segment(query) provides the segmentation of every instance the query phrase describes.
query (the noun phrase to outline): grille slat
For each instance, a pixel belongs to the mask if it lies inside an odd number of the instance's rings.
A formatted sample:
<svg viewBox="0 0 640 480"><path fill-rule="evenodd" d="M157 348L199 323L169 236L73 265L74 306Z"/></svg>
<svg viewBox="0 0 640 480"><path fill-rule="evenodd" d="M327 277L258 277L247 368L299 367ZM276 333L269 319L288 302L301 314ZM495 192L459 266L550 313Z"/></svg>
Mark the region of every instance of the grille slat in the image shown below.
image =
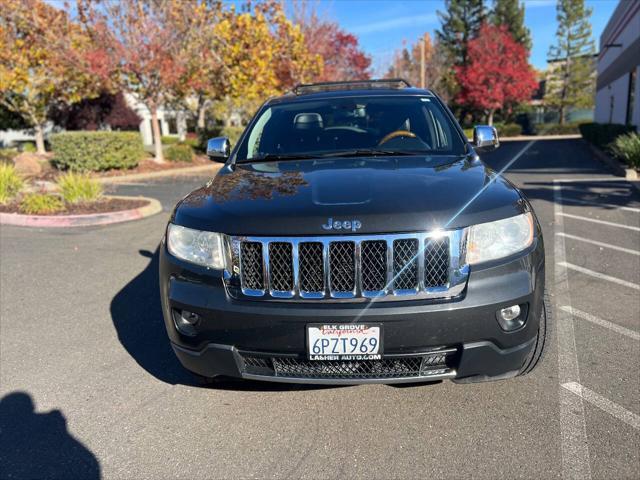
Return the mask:
<svg viewBox="0 0 640 480"><path fill-rule="evenodd" d="M242 242L241 247L241 277L242 283L246 288L254 290L264 290L263 260L262 245L260 242Z"/></svg>
<svg viewBox="0 0 640 480"><path fill-rule="evenodd" d="M362 265L361 269L362 281L362 291L382 291L386 286L387 260L387 242L383 240L379 241L363 241L361 247L361 259Z"/></svg>
<svg viewBox="0 0 640 480"><path fill-rule="evenodd" d="M468 271L464 265L465 236L460 233L450 232L438 237L427 234L402 234L391 236L382 235L365 237L359 236L332 237L303 239L246 237L239 237L234 242L235 259L233 272L238 278L244 294L250 296L269 296L282 299L292 298L319 299L334 297L344 299L360 297L383 297L391 294L408 298L419 294L432 298L444 298L454 296L462 292Z"/></svg>
<svg viewBox="0 0 640 480"><path fill-rule="evenodd" d="M355 289L355 242L349 241L330 242L329 253L330 287L332 292L344 293L353 292Z"/></svg>
<svg viewBox="0 0 640 480"><path fill-rule="evenodd" d="M275 291L286 292L293 291L294 287L293 268L292 244L288 242L273 242L269 244L269 278L271 290Z"/></svg>
<svg viewBox="0 0 640 480"><path fill-rule="evenodd" d="M394 241L393 257L394 261L394 290L417 290L418 286L418 239L403 239Z"/></svg>
<svg viewBox="0 0 640 480"><path fill-rule="evenodd" d="M448 282L448 273L450 261L449 258L449 239L445 237L443 238L427 238L425 241L425 271L424 278L425 288L445 286Z"/></svg>

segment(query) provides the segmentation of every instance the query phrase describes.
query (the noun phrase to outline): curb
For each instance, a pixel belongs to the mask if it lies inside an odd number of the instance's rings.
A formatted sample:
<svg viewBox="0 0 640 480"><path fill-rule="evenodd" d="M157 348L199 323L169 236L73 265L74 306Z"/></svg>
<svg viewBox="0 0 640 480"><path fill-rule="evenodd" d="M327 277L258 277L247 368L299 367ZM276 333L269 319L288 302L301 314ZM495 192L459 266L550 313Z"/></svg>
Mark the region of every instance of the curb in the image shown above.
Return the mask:
<svg viewBox="0 0 640 480"><path fill-rule="evenodd" d="M530 141L537 140L535 141L546 140L569 140L582 138L580 134L553 135L522 135L510 137L506 137L500 136L498 131L498 135L500 143L512 142L519 141ZM468 142L473 142L473 138L468 138Z"/></svg>
<svg viewBox="0 0 640 480"><path fill-rule="evenodd" d="M210 165L202 165L198 166L172 169L158 171L146 173L140 173L117 176L95 177L93 178L100 183L126 183L135 181L169 177L173 176L197 174L199 173L208 172L214 174L224 165L220 163L213 163Z"/></svg>
<svg viewBox="0 0 640 480"><path fill-rule="evenodd" d="M0 213L0 225L8 225L24 227L47 228L63 228L106 225L142 219L156 214L162 212L162 207L159 201L155 199L147 197L113 196L106 196L110 198L135 199L146 200L149 204L134 209L104 213L72 215L29 215L13 213Z"/></svg>
<svg viewBox="0 0 640 480"><path fill-rule="evenodd" d="M596 159L605 164L614 175L622 177L628 180L638 180L638 172L632 168L628 168L612 157L590 143L586 142Z"/></svg>

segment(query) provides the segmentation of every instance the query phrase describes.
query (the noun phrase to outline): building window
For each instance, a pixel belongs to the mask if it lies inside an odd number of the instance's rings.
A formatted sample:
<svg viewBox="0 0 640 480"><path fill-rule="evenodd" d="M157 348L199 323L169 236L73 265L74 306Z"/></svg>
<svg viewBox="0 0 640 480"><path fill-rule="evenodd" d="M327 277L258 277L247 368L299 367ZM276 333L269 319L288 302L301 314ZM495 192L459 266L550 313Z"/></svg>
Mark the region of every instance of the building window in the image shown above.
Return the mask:
<svg viewBox="0 0 640 480"><path fill-rule="evenodd" d="M172 135L178 134L177 122L177 118L175 117L169 117L165 119L167 123L168 128L168 132L171 136Z"/></svg>
<svg viewBox="0 0 640 480"><path fill-rule="evenodd" d="M629 74L629 79L627 100L626 117L626 124L628 125L632 123L633 119L633 114L635 99L636 80L637 74L637 69L634 68Z"/></svg>

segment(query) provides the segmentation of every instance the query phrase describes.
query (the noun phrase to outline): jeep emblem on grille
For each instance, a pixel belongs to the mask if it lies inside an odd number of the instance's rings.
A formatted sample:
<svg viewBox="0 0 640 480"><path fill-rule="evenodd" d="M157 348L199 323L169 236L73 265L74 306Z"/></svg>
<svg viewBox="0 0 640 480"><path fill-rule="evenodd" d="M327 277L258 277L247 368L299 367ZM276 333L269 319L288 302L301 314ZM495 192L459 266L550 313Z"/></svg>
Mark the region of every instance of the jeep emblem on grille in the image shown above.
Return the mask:
<svg viewBox="0 0 640 480"><path fill-rule="evenodd" d="M350 230L355 232L361 228L362 224L359 220L355 219L351 220L346 220L342 221L336 220L334 222L333 218L329 217L327 224L323 224L322 227L325 230Z"/></svg>

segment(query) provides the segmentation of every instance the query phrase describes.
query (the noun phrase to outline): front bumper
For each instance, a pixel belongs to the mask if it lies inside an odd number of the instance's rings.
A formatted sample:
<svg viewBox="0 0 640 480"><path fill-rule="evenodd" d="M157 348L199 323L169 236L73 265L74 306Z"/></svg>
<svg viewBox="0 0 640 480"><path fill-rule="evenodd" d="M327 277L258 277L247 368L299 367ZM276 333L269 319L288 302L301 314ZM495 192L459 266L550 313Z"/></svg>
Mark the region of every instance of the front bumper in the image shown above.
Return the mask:
<svg viewBox="0 0 640 480"><path fill-rule="evenodd" d="M395 302L342 303L329 301L315 303L248 300L237 300L227 294L220 274L180 261L168 253L164 244L160 250L160 287L163 312L168 334L177 357L188 370L207 377L224 376L284 382L345 384L364 383L390 383L428 381L450 378L459 381L469 381L511 377L517 373L534 346L543 305L544 281L544 248L539 236L529 250L505 261L471 269L466 290L460 298L447 302L433 302L402 300ZM313 376L317 368L306 361L306 323L333 323L382 323L384 327L384 364L378 370L352 362L339 362L330 367L341 367L336 374ZM514 304L525 305L526 323L516 331L504 332L497 322L495 311ZM182 335L175 326L171 311L184 309L199 314L201 318L195 337ZM407 375L398 366L410 358L421 362ZM447 352L446 359L431 368L424 365L443 352ZM283 362L295 367L295 375L278 367ZM366 375L362 373L362 368L369 368Z"/></svg>

